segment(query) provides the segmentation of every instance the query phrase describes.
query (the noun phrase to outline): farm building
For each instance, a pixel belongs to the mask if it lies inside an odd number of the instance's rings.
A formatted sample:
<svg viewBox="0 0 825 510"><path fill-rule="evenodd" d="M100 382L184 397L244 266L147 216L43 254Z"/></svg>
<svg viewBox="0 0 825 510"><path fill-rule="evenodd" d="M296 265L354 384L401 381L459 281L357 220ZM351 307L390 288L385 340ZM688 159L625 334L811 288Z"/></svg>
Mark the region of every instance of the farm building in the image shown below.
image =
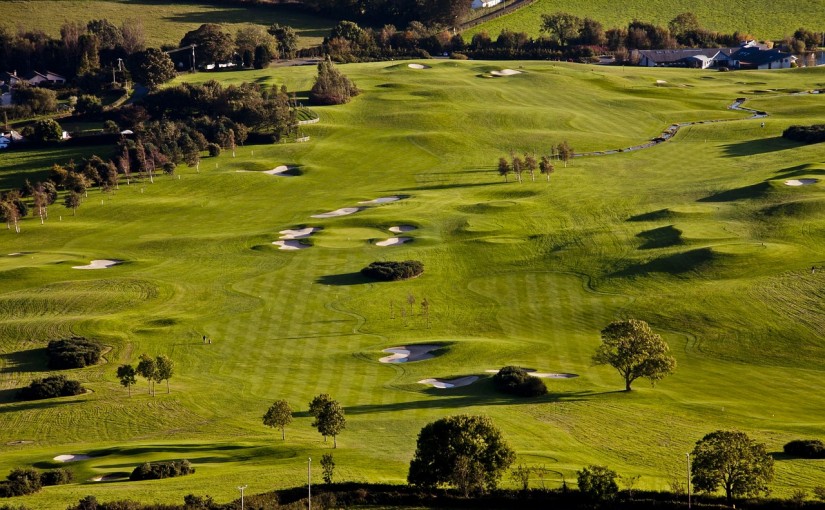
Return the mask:
<svg viewBox="0 0 825 510"><path fill-rule="evenodd" d="M639 65L649 67L682 67L702 69L723 67L731 69L775 69L790 68L797 58L793 55L774 49L769 49L752 41L748 41L739 47L733 48L676 49L670 50L640 50L636 51L639 61Z"/></svg>

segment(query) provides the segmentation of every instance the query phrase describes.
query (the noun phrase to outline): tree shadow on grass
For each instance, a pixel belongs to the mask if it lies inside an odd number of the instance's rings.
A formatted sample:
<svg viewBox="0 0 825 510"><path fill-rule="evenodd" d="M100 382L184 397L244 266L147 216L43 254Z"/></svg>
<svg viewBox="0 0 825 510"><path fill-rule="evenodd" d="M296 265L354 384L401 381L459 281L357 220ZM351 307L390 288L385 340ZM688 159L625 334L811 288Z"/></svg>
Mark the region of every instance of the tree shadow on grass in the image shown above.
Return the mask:
<svg viewBox="0 0 825 510"><path fill-rule="evenodd" d="M46 348L37 348L0 355L0 358L5 366L0 373L19 372L41 372L47 370L47 359Z"/></svg>
<svg viewBox="0 0 825 510"><path fill-rule="evenodd" d="M796 148L802 145L801 143L788 140L780 136L778 137L750 140L728 144L722 147L726 157L736 157L749 156L790 149Z"/></svg>
<svg viewBox="0 0 825 510"><path fill-rule="evenodd" d="M4 404L0 408L0 414L26 411L31 410L43 410L55 407L75 405L86 401L84 400L63 400L71 397L57 397L54 399L27 401L20 401L15 399L16 394L20 388L0 390L0 403Z"/></svg>
<svg viewBox="0 0 825 510"><path fill-rule="evenodd" d="M374 283L374 280L371 279L364 276L359 272L353 272L351 273L346 273L331 275L325 275L316 279L316 282L324 285L343 286L358 285L368 283Z"/></svg>
<svg viewBox="0 0 825 510"><path fill-rule="evenodd" d="M640 214L629 217L626 221L633 222L640 222L657 221L669 219L674 216L672 212L668 209L661 209L659 210Z"/></svg>
<svg viewBox="0 0 825 510"><path fill-rule="evenodd" d="M652 273L668 273L674 275L678 275L689 272L701 270L711 264L718 258L711 248L700 248L657 258L642 264L634 264L620 271L613 273L612 276L625 277L643 276Z"/></svg>
<svg viewBox="0 0 825 510"><path fill-rule="evenodd" d="M766 182L761 182L756 184L751 185L719 192L700 199L697 202L728 202L746 199L750 199L761 198L765 196L770 188L770 183Z"/></svg>
<svg viewBox="0 0 825 510"><path fill-rule="evenodd" d="M456 183L442 184L430 185L399 189L401 191L415 191L440 190L458 188L481 187L507 183L501 182L468 183Z"/></svg>
<svg viewBox="0 0 825 510"><path fill-rule="evenodd" d="M636 236L646 241L638 248L642 250L655 249L685 244L682 238L682 231L676 228L672 225L661 227L640 232Z"/></svg>

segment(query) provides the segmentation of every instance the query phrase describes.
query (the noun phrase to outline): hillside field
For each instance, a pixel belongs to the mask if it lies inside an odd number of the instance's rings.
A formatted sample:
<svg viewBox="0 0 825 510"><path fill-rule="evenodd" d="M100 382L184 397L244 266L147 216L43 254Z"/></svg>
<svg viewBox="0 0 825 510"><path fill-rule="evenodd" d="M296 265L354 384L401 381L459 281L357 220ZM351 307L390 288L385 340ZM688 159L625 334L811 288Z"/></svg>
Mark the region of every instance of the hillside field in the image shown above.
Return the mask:
<svg viewBox="0 0 825 510"><path fill-rule="evenodd" d="M541 15L559 12L567 12L583 18L588 17L601 22L606 29L614 27L625 27L635 19L667 27L668 22L681 13L694 12L704 28L725 33L737 32L748 34L759 40L780 40L802 27L817 31L825 31L825 22L821 15L825 8L825 0L763 2L756 0L743 0L735 2L714 2L710 0L623 0L620 4L607 0L537 0L532 4L507 15L466 30L463 34L468 41L475 33L485 30L494 38L504 29L519 32L523 31L534 37L541 35Z"/></svg>
<svg viewBox="0 0 825 510"><path fill-rule="evenodd" d="M321 122L303 127L308 143L246 146L201 161L199 172L181 165L179 175L125 185L109 196L93 189L75 216L58 202L44 225L29 216L19 235L0 229L0 476L17 466L56 467L55 455L84 454L93 458L69 464L77 482L9 501L41 509L60 509L90 493L105 501L122 498L180 503L185 494L211 494L219 503L235 499L238 485L248 485L247 494L305 484L307 458L334 453L337 480L404 483L418 432L427 422L455 413L490 415L518 454L518 463L548 468L554 488L588 464L606 465L625 476L641 475L637 487L663 490L685 471L684 456L704 434L720 428L743 430L776 452L775 496L824 484L825 461L790 459L779 453L790 439L825 438L825 312L825 155L821 146L792 143L779 136L787 125L825 123L825 95L805 92L825 88L825 69L724 73L525 62L506 63L521 74L491 79L502 63L440 60L419 71L400 61L339 66L364 92L348 105L315 108ZM614 369L590 366L601 328L625 316L646 320L665 338L678 362L677 372L654 388L641 379L628 394ZM67 372L92 391L82 396L33 402L14 402L14 391L47 373L43 349L48 340L73 334L96 338L111 348L104 364ZM505 182L494 168L510 150L542 152L565 139L579 152L629 147L657 136L673 122L727 120L683 127L673 140L645 150L574 159L566 168L559 162L552 177ZM487 371L510 364L578 376L546 380L550 394L537 400L495 393ZM136 362L139 354L167 355L177 363L169 394L161 383L154 398L141 378L129 397L114 375L117 365ZM0 153L0 181L5 187L44 177L51 161L71 158L71 150ZM189 477L143 482L92 482L93 477L130 470L145 461L188 458L198 471ZM335 450L311 427L306 404L320 392L340 400L349 420ZM222 81L268 83L305 93L313 83L314 67L217 74ZM422 260L426 272L414 280L386 283L367 282L357 272L373 260ZM431 360L391 365L378 362L387 347L434 343L444 347ZM266 408L276 399L288 399L297 413L283 440L260 422ZM306 250L282 251L273 245L282 229L317 227ZM480 376L476 384L452 389L429 388L418 380ZM407 245L378 246L400 224L414 226ZM761 120L727 108L738 96L771 116ZM104 270L72 269L98 258L123 262ZM352 215L317 219L310 216L346 207L365 207ZM296 166L296 177L264 174L279 165ZM200 73L181 79L203 82L217 75ZM383 197L403 198L391 203L358 204ZM787 186L798 179L816 179L811 186ZM430 302L429 327L419 304Z"/></svg>

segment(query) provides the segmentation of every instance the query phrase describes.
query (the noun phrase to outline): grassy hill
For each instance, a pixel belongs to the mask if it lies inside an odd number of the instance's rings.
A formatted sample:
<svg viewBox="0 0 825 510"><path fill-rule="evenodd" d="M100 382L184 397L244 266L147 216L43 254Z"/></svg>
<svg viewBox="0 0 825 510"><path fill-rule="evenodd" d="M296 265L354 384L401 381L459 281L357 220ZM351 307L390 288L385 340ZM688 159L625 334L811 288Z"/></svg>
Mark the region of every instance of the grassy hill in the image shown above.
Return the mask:
<svg viewBox="0 0 825 510"><path fill-rule="evenodd" d="M649 1L635 0L624 0L619 4L605 0L539 0L513 13L485 23L464 32L464 37L468 40L476 33L485 30L494 38L504 29L526 32L533 37L540 35L541 15L564 11L583 17L589 17L599 21L607 28L625 26L631 21L637 19L666 27L668 22L681 12L695 12L704 28L727 33L739 32L749 34L760 40L779 40L801 27L819 31L825 30L825 23L820 15L825 5L821 0L805 2L782 1L769 3L752 0L733 2L715 2L707 0L653 0Z"/></svg>
<svg viewBox="0 0 825 510"><path fill-rule="evenodd" d="M248 484L247 494L304 483L307 458L334 452L338 480L403 482L421 426L451 413L490 415L518 453L518 462L550 469L554 487L588 463L607 465L624 475L642 475L638 487L663 489L684 471L684 456L705 433L719 428L744 430L777 453L789 439L825 436L823 405L825 269L811 273L811 265L824 266L825 184L791 187L785 180L825 176L821 146L802 146L779 138L788 124L824 122L823 95L791 93L825 87L825 70L713 73L520 62L508 64L524 74L488 79L498 63L431 61L432 69L414 70L402 62L340 66L364 92L349 105L318 108L320 123L302 127L311 138L307 143L238 147L237 154L203 159L199 172L183 167L179 177L124 185L110 196L93 191L75 215L55 204L45 225L29 217L18 234L0 231L0 341L0 475L18 465L53 466L57 454L87 454L94 458L69 465L79 481L18 500L36 508L59 509L85 495L178 503L186 493L209 494L221 502L237 498L236 486ZM620 316L645 319L667 339L678 362L677 373L651 388L640 380L629 394L614 370L589 363L602 327ZM72 334L93 337L112 347L103 365L68 372L93 391L83 396L34 402L13 402L14 390L47 373L41 350L49 339ZM578 151L622 148L654 137L673 122L731 119L684 127L674 139L649 150L577 159L545 181L506 182L495 173L496 160L510 150L540 152L565 139ZM168 355L178 364L169 395L160 385L154 398L140 379L130 399L114 377L116 367L143 353ZM550 395L532 401L494 392L486 371L510 364L579 376L548 380ZM335 451L310 426L306 403L324 391L343 403L349 421ZM160 481L98 483L92 477L129 470L148 460L192 460L196 475ZM774 489L778 496L823 484L825 462L778 458ZM412 281L370 284L356 273L373 260L421 260L426 273ZM315 71L306 67L220 74L225 82L257 81L307 91ZM0 176L5 184L42 175L52 154L0 153ZM441 343L445 348L432 360L394 365L378 363L383 349L411 343ZM260 423L271 401L284 398L299 411L284 440ZM301 226L321 227L304 251L281 251L271 244L282 230ZM313 215L387 196L406 197L346 216L313 220ZM417 384L417 380L480 375L471 386L441 390ZM764 123L726 108L737 96L772 114ZM416 225L410 244L378 247L396 225ZM121 259L123 264L95 272L72 269L95 259ZM281 177L261 173L282 164L298 166L301 176ZM412 317L399 315L410 294L415 298ZM421 299L430 301L430 326L420 314ZM216 75L195 74L185 80L208 80Z"/></svg>
<svg viewBox="0 0 825 510"><path fill-rule="evenodd" d="M159 47L164 44L177 44L186 32L193 30L205 23L222 23L229 32L234 34L237 29L252 24L268 26L274 23L291 26L297 30L300 47L307 47L319 44L333 25L333 21L314 16L283 6L245 6L181 0L169 2L162 0L8 0L4 5L4 14L0 20L0 26L13 31L22 26L29 30L42 30L53 37L60 36L60 28L66 21L85 23L93 19L106 19L118 25L127 19L142 19L149 46Z"/></svg>

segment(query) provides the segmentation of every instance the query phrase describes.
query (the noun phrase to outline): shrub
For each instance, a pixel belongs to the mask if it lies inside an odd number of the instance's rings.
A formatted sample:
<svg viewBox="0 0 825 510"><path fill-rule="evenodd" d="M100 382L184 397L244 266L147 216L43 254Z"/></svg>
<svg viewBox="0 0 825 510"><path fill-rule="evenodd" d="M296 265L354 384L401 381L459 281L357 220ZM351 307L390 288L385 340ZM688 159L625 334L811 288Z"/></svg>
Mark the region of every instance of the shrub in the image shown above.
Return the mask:
<svg viewBox="0 0 825 510"><path fill-rule="evenodd" d="M451 53L450 58L456 60L468 60L468 56L466 54L458 52L455 52Z"/></svg>
<svg viewBox="0 0 825 510"><path fill-rule="evenodd" d="M221 152L221 149L219 145L215 143L209 143L207 146L207 151L208 149L209 156L214 157L220 156Z"/></svg>
<svg viewBox="0 0 825 510"><path fill-rule="evenodd" d="M813 143L819 143L825 141L825 124L817 124L808 126L794 125L789 127L783 131L783 138L810 144Z"/></svg>
<svg viewBox="0 0 825 510"><path fill-rule="evenodd" d="M618 492L618 486L616 482L617 473L603 466L590 465L577 472L577 478L579 490L583 495L592 501L608 501L614 499Z"/></svg>
<svg viewBox="0 0 825 510"><path fill-rule="evenodd" d="M130 480L134 481L141 480L150 480L168 478L189 475L195 472L188 460L182 460L178 461L172 461L152 463L146 463L134 469L130 476Z"/></svg>
<svg viewBox="0 0 825 510"><path fill-rule="evenodd" d="M73 480L73 476L71 472L63 468L59 468L53 470L45 471L40 475L40 479L43 486L50 486L68 484Z"/></svg>
<svg viewBox="0 0 825 510"><path fill-rule="evenodd" d="M82 394L87 390L77 381L68 380L65 376L59 375L46 377L42 379L36 379L31 382L29 386L25 387L18 391L17 396L18 400L35 400Z"/></svg>
<svg viewBox="0 0 825 510"><path fill-rule="evenodd" d="M422 262L411 260L401 262L395 261L377 261L362 269L361 273L365 276L379 280L386 281L394 281L412 278L418 276L423 273L424 268Z"/></svg>
<svg viewBox="0 0 825 510"><path fill-rule="evenodd" d="M102 349L99 343L80 337L70 337L72 338L55 340L50 341L47 348L48 359L48 367L52 369L62 369L81 368L98 363Z"/></svg>
<svg viewBox="0 0 825 510"><path fill-rule="evenodd" d="M35 469L29 468L16 468L7 475L7 481L0 483L0 497L12 497L30 494L39 491L42 486L40 474Z"/></svg>
<svg viewBox="0 0 825 510"><path fill-rule="evenodd" d="M783 449L786 454L797 457L813 459L821 459L825 458L825 443L817 439L808 439L806 440L794 440L784 445Z"/></svg>
<svg viewBox="0 0 825 510"><path fill-rule="evenodd" d="M330 59L322 60L318 65L318 73L315 83L310 91L309 96L310 100L314 103L324 105L335 105L348 103L352 98L360 93L359 89L354 85L351 80L338 71Z"/></svg>
<svg viewBox="0 0 825 510"><path fill-rule="evenodd" d="M534 397L543 395L547 393L547 389L543 381L537 377L531 375L525 369L515 366L506 366L499 371L493 378L493 382L498 389L505 392L520 396L529 397Z"/></svg>

